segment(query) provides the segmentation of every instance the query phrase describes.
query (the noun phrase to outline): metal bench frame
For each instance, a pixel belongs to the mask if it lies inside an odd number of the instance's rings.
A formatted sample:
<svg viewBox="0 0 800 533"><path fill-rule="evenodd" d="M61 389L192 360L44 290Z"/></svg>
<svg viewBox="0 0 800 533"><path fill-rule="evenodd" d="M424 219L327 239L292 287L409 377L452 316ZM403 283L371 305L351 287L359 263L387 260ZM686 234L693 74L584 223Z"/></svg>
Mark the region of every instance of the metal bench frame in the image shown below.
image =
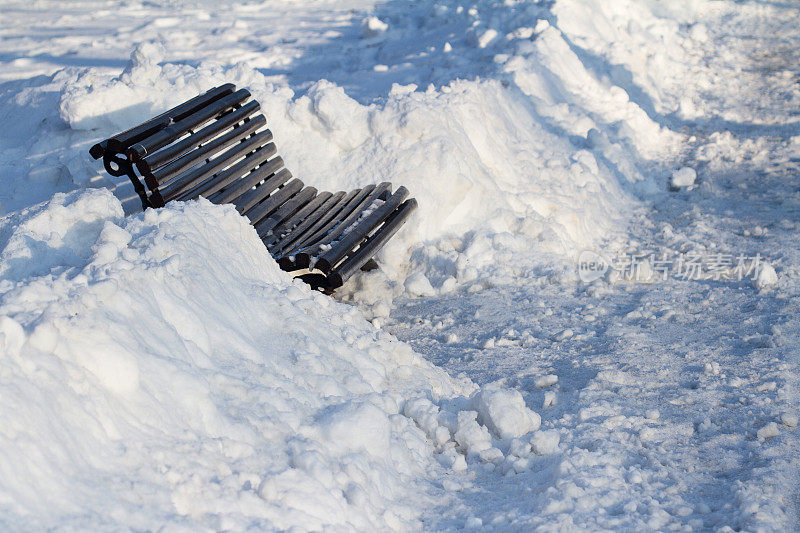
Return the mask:
<svg viewBox="0 0 800 533"><path fill-rule="evenodd" d="M254 226L269 252L283 270L291 272L306 271L300 277L317 289L332 293L358 270L376 266L372 258L402 225L417 206L416 199L406 199L409 190L400 186L393 194L388 181L347 192L320 192L291 176L277 152L258 101L250 100L250 91L226 84L205 92L150 120L92 146L89 154L95 159L102 158L106 171L114 177L128 176L141 200L143 209L161 207L173 200L188 201L202 196L216 204L231 203Z"/></svg>

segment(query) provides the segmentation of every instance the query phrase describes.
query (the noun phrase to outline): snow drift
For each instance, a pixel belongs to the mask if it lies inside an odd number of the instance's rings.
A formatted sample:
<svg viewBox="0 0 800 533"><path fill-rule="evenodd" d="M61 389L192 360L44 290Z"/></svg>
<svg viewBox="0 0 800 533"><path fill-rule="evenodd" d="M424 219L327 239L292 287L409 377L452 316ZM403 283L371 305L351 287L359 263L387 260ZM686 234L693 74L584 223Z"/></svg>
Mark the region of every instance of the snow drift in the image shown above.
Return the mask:
<svg viewBox="0 0 800 533"><path fill-rule="evenodd" d="M398 341L366 322L356 308L343 305L292 280L268 256L253 229L229 206L215 206L206 201L180 203L124 219L120 202L104 189L65 194L0 220L0 381L4 391L0 398L0 523L5 528L48 528L65 522L90 529L122 523L137 529L156 529L164 523L215 529L327 527L374 529L419 527L419 509L443 501L442 479L481 461L511 468L517 457L504 458L513 439L528 438L539 426L539 417L525 406L519 394L494 388L482 390L466 379L455 380Z"/></svg>
<svg viewBox="0 0 800 533"><path fill-rule="evenodd" d="M433 295L464 285L498 284L535 275L623 231L640 193L656 190L659 175L649 172L648 161L673 153L683 139L661 124L668 113L691 114L693 104L657 95L658 83L642 74L681 62L679 25L652 14L658 5L567 0L550 3L443 0L380 8L359 24L357 42L329 53L329 64L354 60L367 73L334 67L330 81L316 78L295 92L286 81L256 70L284 66L291 35L272 49L243 54L243 37L275 16L256 5L163 8L155 3L92 11L91 34L74 36L79 47L90 49L98 27L112 28L119 17L142 22L135 29L101 35L102 46L133 49L128 66L42 68L47 46L8 67L21 78L0 85L0 119L15 126L0 141L0 318L0 528L100 528L121 524L134 529L156 529L165 524L180 529L421 529L421 511L448 505L448 493L470 483L470 470L525 473L536 456L558 452L559 432L539 430L541 420L518 391L455 379L361 317L387 315L392 294ZM313 292L278 269L252 230L231 208L198 201L125 217L137 203L129 184L108 178L87 155L88 146L225 81L249 88L261 104L287 167L307 183L330 191L385 180L406 185L421 203L417 214L380 254L382 270L358 277L341 296L358 300L361 312ZM420 61L372 101L346 91L341 76L368 79L399 65L390 62ZM197 36L167 41L159 28L202 27ZM58 24L87 23L82 14ZM443 25L454 37L441 43ZM634 90L638 83L653 100Z"/></svg>
<svg viewBox="0 0 800 533"><path fill-rule="evenodd" d="M134 196L126 182L109 180L86 156L86 146L171 107L215 85L230 82L249 89L261 103L280 152L295 175L321 189L349 189L384 180L406 185L421 205L414 218L378 257L384 269L355 282L342 293L358 289L361 306L376 315L386 314L385 295L415 292L414 287L443 292L490 277L497 283L546 263L568 260L603 241L619 240L640 194L662 186L649 162L677 152L684 137L664 127L662 118L682 105L656 93L651 102L635 87L656 88L648 73L676 67L685 54L677 22L653 14L666 8L629 2L612 8L590 0L563 0L550 7L537 3L516 6L487 0L468 4L460 0L446 0L401 9L382 6L358 33L369 32L348 53L357 68L372 68L377 58L388 63L419 57L413 83L395 84L377 100L356 100L338 83L319 79L298 93L255 68L252 62L225 65L206 60L189 63L168 61L173 43L158 37L138 43L121 73L107 68L68 68L0 95L4 109L26 108L26 115L6 117L24 125L25 136L37 142L9 140L10 149L36 154L36 168L24 161L14 168L11 208L45 200L53 191L88 185L113 187L123 201ZM260 61L272 62L277 51L264 51ZM442 47L442 28L454 34Z"/></svg>

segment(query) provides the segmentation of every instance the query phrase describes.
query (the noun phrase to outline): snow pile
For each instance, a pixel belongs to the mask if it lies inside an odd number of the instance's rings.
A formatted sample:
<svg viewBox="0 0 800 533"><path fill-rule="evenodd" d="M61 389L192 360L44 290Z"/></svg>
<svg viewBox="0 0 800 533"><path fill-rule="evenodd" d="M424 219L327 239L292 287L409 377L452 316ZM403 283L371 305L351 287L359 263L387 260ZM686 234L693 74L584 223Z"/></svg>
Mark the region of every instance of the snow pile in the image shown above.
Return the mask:
<svg viewBox="0 0 800 533"><path fill-rule="evenodd" d="M151 116L211 86L230 81L249 88L261 102L286 163L296 175L322 189L348 189L383 180L406 185L420 201L419 212L379 258L389 278L401 283L410 273L424 273L436 290L451 290L456 283L470 282L489 269L509 270L514 263L531 264L540 253L568 256L619 230L633 201L601 159L549 131L529 105L523 94L493 81L477 82L457 81L436 91L414 92L415 87L396 87L384 103L364 106L347 96L341 88L327 81L317 82L306 95L296 98L287 88L276 88L257 73L236 67L161 65L146 55L157 52L157 47L141 47L133 54L131 64L120 77L101 77L90 71L71 81L60 102L59 113L74 131L89 130L85 138L103 137L135 124L133 117ZM70 164L80 173L80 152Z"/></svg>
<svg viewBox="0 0 800 533"><path fill-rule="evenodd" d="M265 251L252 228L229 206L215 206L205 201L183 203L125 218L119 201L103 189L57 195L47 202L0 219L0 379L4 391L0 398L0 494L0 523L5 528L49 528L66 522L90 530L122 523L135 529L156 529L166 522L194 529L284 529L295 526L310 530L334 526L361 529L418 529L420 509L443 499L441 479L474 461L511 466L510 438L532 438L540 417L525 407L518 393L474 386L468 379L454 380L401 343L364 321L357 309L334 302L281 272Z"/></svg>
<svg viewBox="0 0 800 533"><path fill-rule="evenodd" d="M386 297L403 293L444 293L491 278L496 284L546 264L570 259L606 240L620 239L639 194L663 187L654 166L678 151L684 137L668 129L665 117L679 106L666 95L650 102L641 91L656 87L652 72L674 68L685 59L688 33L658 5L627 1L610 7L593 0L561 0L552 6L447 0L423 2L400 10L387 5L359 21L359 35L348 54L356 70L381 66L396 83L378 99L364 99L358 91L345 90L337 71L330 74L340 82L313 80L300 94L246 63L223 65L206 60L189 64L166 61L174 43L158 38L138 44L120 75L106 68L66 69L14 96L14 104L33 107L30 136L46 140L24 149L46 162L46 179L62 185L113 185L84 154L91 143L137 123L212 87L229 81L248 88L261 103L281 154L295 175L321 189L348 189L383 180L406 185L421 205L412 220L378 257L383 267L346 288L376 315L386 314ZM41 178L33 167L12 175L17 195L30 194L36 202L47 198L44 187L26 187ZM129 185L117 179L119 198L133 197ZM386 77L361 83L362 91L385 84Z"/></svg>
<svg viewBox="0 0 800 533"><path fill-rule="evenodd" d="M611 3L600 0L557 0L552 7L557 21L557 25L572 49L578 52L587 66L599 74L607 76L608 81L626 91L631 99L654 120L663 120L664 116L676 111L680 112L681 106L692 105L695 88L682 83L698 51L698 42L704 42L704 26L696 22L705 13L715 9L713 2L703 3L690 0L672 0L668 2L653 0L617 0ZM652 139L631 140L635 142L652 142Z"/></svg>
<svg viewBox="0 0 800 533"><path fill-rule="evenodd" d="M757 275L753 279L753 286L759 290L764 290L773 286L778 283L778 276L773 266L765 262L759 266Z"/></svg>
<svg viewBox="0 0 800 533"><path fill-rule="evenodd" d="M674 20L677 8L626 0L612 6L593 0L561 0L551 6L540 3L519 4L492 1L428 0L401 9L388 5L357 21L357 37L346 54L354 72L343 79L338 69L329 74L337 81L313 80L297 94L278 78L255 70L253 62L223 65L209 60L170 62L177 44L154 35L134 48L128 64L120 73L107 68L68 68L29 87L15 87L0 99L0 108L26 107L27 138L42 139L21 148L32 157L11 169L12 193L11 209L46 200L54 186L115 185L120 199L134 196L124 180L111 181L86 156L85 150L93 142L135 124L225 81L249 88L262 105L281 154L295 175L321 189L348 189L383 180L406 185L421 204L413 219L378 257L384 269L365 276L347 289L359 292L357 299L377 315L385 313L385 298L414 288L441 293L492 278L496 284L545 264L574 259L581 250L597 247L601 241L619 239L636 204L635 196L663 187L656 167L677 152L684 138L669 129L665 116L677 109L679 103L657 92L654 72L673 70L685 59L689 33ZM266 60L281 55L277 49L262 52ZM385 85L376 100L362 97ZM346 80L361 80L359 87L345 89ZM319 51L320 55L339 58L333 50ZM177 13L193 21L196 12Z"/></svg>

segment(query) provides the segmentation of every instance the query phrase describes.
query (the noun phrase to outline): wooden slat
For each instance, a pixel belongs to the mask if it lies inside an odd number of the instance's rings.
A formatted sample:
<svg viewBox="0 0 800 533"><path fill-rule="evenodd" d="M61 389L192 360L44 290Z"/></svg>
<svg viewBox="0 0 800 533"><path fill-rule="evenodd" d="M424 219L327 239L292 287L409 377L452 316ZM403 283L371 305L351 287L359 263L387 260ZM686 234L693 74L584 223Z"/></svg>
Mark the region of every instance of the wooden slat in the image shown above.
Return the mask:
<svg viewBox="0 0 800 533"><path fill-rule="evenodd" d="M261 164L250 174L244 176L239 180L213 195L209 196L209 200L219 204L232 202L252 189L261 182L267 179L284 165L281 156L277 156ZM271 143L261 149L265 149L274 143Z"/></svg>
<svg viewBox="0 0 800 533"><path fill-rule="evenodd" d="M237 163L225 170L208 178L180 195L176 199L184 201L194 199L201 195L207 198L216 193L236 180L247 174L270 157L275 154L276 150L274 143L269 143L256 151L246 156Z"/></svg>
<svg viewBox="0 0 800 533"><path fill-rule="evenodd" d="M291 257L309 241L311 237L319 233L322 229L330 224L334 224L337 216L344 208L352 202L355 197L361 190L356 189L345 194L324 212L322 216L308 228L302 231L299 229L292 233L293 236L289 242L281 243L281 252L278 260L282 268L287 269L286 265L295 261Z"/></svg>
<svg viewBox="0 0 800 533"><path fill-rule="evenodd" d="M261 106L254 99L235 111L224 116L190 135L185 137L177 142L148 155L142 159L137 154L134 160L141 173L151 172L190 151L228 128L232 127L259 110Z"/></svg>
<svg viewBox="0 0 800 533"><path fill-rule="evenodd" d="M233 129L198 148L169 163L153 173L160 187L173 180L178 181L193 172L199 172L200 169L190 170L221 151L237 143L265 124L266 120L262 114L241 127ZM272 136L268 129L261 133L265 144L271 140ZM222 158L229 157L228 151L219 157Z"/></svg>
<svg viewBox="0 0 800 533"><path fill-rule="evenodd" d="M252 225L257 224L262 219L270 214L296 194L303 188L303 182L299 180L294 179L279 189L273 194L243 214L250 220Z"/></svg>
<svg viewBox="0 0 800 533"><path fill-rule="evenodd" d="M250 97L249 91L240 88L240 90L225 96L197 110L180 120L174 122L133 145L127 150L138 158L142 158L169 144L182 136L190 130L202 125L221 113L235 106Z"/></svg>
<svg viewBox="0 0 800 533"><path fill-rule="evenodd" d="M309 225L324 213L320 213L315 217L316 212L333 197L332 193L324 191L320 193L301 209L297 211L294 215L272 229L272 234L262 239L270 251L277 249L275 245L285 238L289 238L293 232L302 224L307 221Z"/></svg>
<svg viewBox="0 0 800 533"><path fill-rule="evenodd" d="M398 207L408 195L408 190L401 185L393 195L366 217L355 223L354 227L348 230L331 248L320 255L316 260L315 267L323 272L327 273L343 258L350 253Z"/></svg>
<svg viewBox="0 0 800 533"><path fill-rule="evenodd" d="M284 168L268 179L264 183L233 200L234 205L236 205L237 211L241 214L250 209L265 198L276 189L291 179L292 175L288 170ZM253 173L261 173L261 167Z"/></svg>
<svg viewBox="0 0 800 533"><path fill-rule="evenodd" d="M96 159L102 157L106 150L118 153L124 153L129 146L151 135L174 120L180 120L185 116L234 91L236 86L232 84L225 84L219 87L213 88L159 115L148 121L116 135L115 136L93 146L90 150L90 154Z"/></svg>
<svg viewBox="0 0 800 533"><path fill-rule="evenodd" d="M326 276L329 282L329 289L334 289L339 287L373 257L377 252L400 228L417 206L417 201L413 198L407 200L395 211L391 215L378 230L372 235L349 257Z"/></svg>
<svg viewBox="0 0 800 533"><path fill-rule="evenodd" d="M271 140L272 134L267 130L254 136L235 143L233 147L202 165L197 166L181 174L165 186L160 188L161 193L165 201L169 201L216 173L231 165L240 158Z"/></svg>
<svg viewBox="0 0 800 533"><path fill-rule="evenodd" d="M303 207L315 197L317 193L317 189L313 187L306 187L296 194L290 199L284 203L268 217L263 219L254 226L260 239L272 234L272 230L282 222L290 217Z"/></svg>
<svg viewBox="0 0 800 533"><path fill-rule="evenodd" d="M327 236L333 228L343 220L352 214L368 195L374 190L375 186L371 184L361 189L356 189L353 194L347 202L341 206L341 208L320 227L314 232L305 237L303 241L298 243L298 250L305 249L315 245Z"/></svg>
<svg viewBox="0 0 800 533"><path fill-rule="evenodd" d="M313 212L272 247L273 255L279 259L288 254L287 251L291 250L295 243L300 241L307 232L313 232L315 227L324 223L327 216L333 216L341 202L345 201L344 199L345 195L344 191L339 191L323 203L318 209Z"/></svg>
<svg viewBox="0 0 800 533"><path fill-rule="evenodd" d="M369 186L364 188L364 191L369 191L354 206L351 211L324 235L316 239L302 250L296 254L297 260L304 263L314 257L318 256L321 247L328 245L338 238L341 235L362 215L363 211L371 205L371 203L392 186L389 182L383 182L376 186Z"/></svg>

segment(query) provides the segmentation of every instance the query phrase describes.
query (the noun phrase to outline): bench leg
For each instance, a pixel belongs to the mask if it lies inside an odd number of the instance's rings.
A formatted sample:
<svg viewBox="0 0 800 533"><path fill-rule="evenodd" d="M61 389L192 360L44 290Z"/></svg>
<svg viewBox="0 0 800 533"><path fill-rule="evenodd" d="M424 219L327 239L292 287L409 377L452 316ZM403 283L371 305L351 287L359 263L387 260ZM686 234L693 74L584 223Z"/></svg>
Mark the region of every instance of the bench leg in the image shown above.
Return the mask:
<svg viewBox="0 0 800 533"><path fill-rule="evenodd" d="M116 154L106 153L103 158L104 166L109 174L116 177L127 175L132 183L135 190L142 202L142 209L145 210L149 207L152 207L148 198L145 187L134 171L133 166L129 161L118 156Z"/></svg>

